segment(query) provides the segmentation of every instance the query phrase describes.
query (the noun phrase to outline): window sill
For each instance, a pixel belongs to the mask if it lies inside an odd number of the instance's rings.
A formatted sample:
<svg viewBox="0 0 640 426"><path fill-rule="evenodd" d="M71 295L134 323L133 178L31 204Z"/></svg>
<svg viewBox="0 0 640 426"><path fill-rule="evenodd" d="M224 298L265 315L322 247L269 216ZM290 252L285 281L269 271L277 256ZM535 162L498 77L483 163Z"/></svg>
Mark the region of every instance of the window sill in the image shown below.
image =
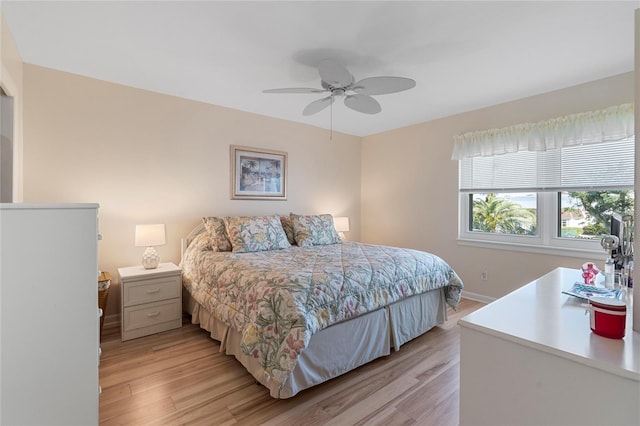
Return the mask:
<svg viewBox="0 0 640 426"><path fill-rule="evenodd" d="M541 254L545 255L556 256L571 257L594 260L606 260L606 253L602 250L596 250L556 247L506 242L488 241L484 240L462 239L458 238L457 243L461 246L476 247L488 249L502 250Z"/></svg>

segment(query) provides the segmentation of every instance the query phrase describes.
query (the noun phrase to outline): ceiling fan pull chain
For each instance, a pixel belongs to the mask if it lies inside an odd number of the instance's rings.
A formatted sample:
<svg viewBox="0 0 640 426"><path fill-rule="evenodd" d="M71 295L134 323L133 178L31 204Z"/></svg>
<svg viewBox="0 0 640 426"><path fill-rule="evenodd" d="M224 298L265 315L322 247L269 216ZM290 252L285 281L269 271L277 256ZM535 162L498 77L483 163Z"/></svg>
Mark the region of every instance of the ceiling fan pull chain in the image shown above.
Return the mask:
<svg viewBox="0 0 640 426"><path fill-rule="evenodd" d="M330 109L330 140L332 140L332 126L333 108L333 102L331 102Z"/></svg>

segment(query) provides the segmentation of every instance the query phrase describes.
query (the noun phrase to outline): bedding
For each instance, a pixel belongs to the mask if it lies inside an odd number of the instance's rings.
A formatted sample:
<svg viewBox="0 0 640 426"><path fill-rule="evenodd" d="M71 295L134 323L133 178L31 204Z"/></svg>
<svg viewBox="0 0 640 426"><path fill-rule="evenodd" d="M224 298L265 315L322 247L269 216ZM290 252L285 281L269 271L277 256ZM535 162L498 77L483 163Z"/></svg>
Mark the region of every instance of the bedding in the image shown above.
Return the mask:
<svg viewBox="0 0 640 426"><path fill-rule="evenodd" d="M290 244L290 245L294 245L295 243L295 238L292 224L291 220L290 215L281 215L280 218L282 227L285 233Z"/></svg>
<svg viewBox="0 0 640 426"><path fill-rule="evenodd" d="M207 237L212 250L225 252L232 250L232 246L225 229L225 224L223 218L213 217L206 217L202 220L207 233Z"/></svg>
<svg viewBox="0 0 640 426"><path fill-rule="evenodd" d="M309 345L313 335L331 326L386 307L395 302L440 288L448 305L454 307L459 303L462 281L448 264L435 255L415 250L348 242L306 247L292 246L285 249L244 253L222 252L212 250L208 233L201 233L195 237L184 253L182 264L184 286L196 302L218 320L239 333L242 354L256 360L270 381L282 385L295 369L298 358Z"/></svg>
<svg viewBox="0 0 640 426"><path fill-rule="evenodd" d="M322 245L337 244L341 242L338 234L335 228L332 215L327 214L321 215L300 215L291 213L290 216L296 242L299 247L308 247L316 245Z"/></svg>
<svg viewBox="0 0 640 426"><path fill-rule="evenodd" d="M290 244L281 223L280 215L272 216L246 217L224 217L225 229L232 247L232 251L237 253L242 252L250 252L274 250L288 248Z"/></svg>

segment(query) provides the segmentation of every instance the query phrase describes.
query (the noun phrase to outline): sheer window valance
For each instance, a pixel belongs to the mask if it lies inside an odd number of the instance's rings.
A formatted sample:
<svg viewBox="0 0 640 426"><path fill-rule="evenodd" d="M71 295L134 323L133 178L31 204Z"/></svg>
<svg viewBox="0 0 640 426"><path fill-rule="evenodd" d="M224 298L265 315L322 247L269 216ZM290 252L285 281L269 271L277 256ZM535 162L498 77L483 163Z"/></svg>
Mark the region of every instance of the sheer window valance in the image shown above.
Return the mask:
<svg viewBox="0 0 640 426"><path fill-rule="evenodd" d="M634 107L633 103L629 103L600 110L575 114L534 123L524 123L499 129L476 131L454 136L455 141L452 159L457 160L481 156L492 156L523 151L546 151L559 148L615 141L633 137L634 133Z"/></svg>

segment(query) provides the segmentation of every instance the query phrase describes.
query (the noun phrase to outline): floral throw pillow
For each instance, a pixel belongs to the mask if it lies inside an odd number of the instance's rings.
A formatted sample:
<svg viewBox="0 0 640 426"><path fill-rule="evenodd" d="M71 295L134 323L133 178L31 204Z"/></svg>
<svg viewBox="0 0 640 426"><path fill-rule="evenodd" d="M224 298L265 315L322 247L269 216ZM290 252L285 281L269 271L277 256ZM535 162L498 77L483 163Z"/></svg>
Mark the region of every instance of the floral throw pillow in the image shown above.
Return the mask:
<svg viewBox="0 0 640 426"><path fill-rule="evenodd" d="M233 250L227 234L223 218L213 217L204 217L203 220L204 225L209 237L212 250L221 252Z"/></svg>
<svg viewBox="0 0 640 426"><path fill-rule="evenodd" d="M232 246L232 252L252 252L283 249L291 246L284 231L278 214L271 216L247 217L224 217L225 226Z"/></svg>
<svg viewBox="0 0 640 426"><path fill-rule="evenodd" d="M295 239L293 228L290 216L286 215L281 215L280 218L281 224L289 242L291 246L292 245L296 244Z"/></svg>
<svg viewBox="0 0 640 426"><path fill-rule="evenodd" d="M328 214L318 215L299 215L292 213L290 215L294 232L295 240L298 246L303 247L308 247L316 245L325 245L341 243L340 237L335 229L332 215Z"/></svg>

